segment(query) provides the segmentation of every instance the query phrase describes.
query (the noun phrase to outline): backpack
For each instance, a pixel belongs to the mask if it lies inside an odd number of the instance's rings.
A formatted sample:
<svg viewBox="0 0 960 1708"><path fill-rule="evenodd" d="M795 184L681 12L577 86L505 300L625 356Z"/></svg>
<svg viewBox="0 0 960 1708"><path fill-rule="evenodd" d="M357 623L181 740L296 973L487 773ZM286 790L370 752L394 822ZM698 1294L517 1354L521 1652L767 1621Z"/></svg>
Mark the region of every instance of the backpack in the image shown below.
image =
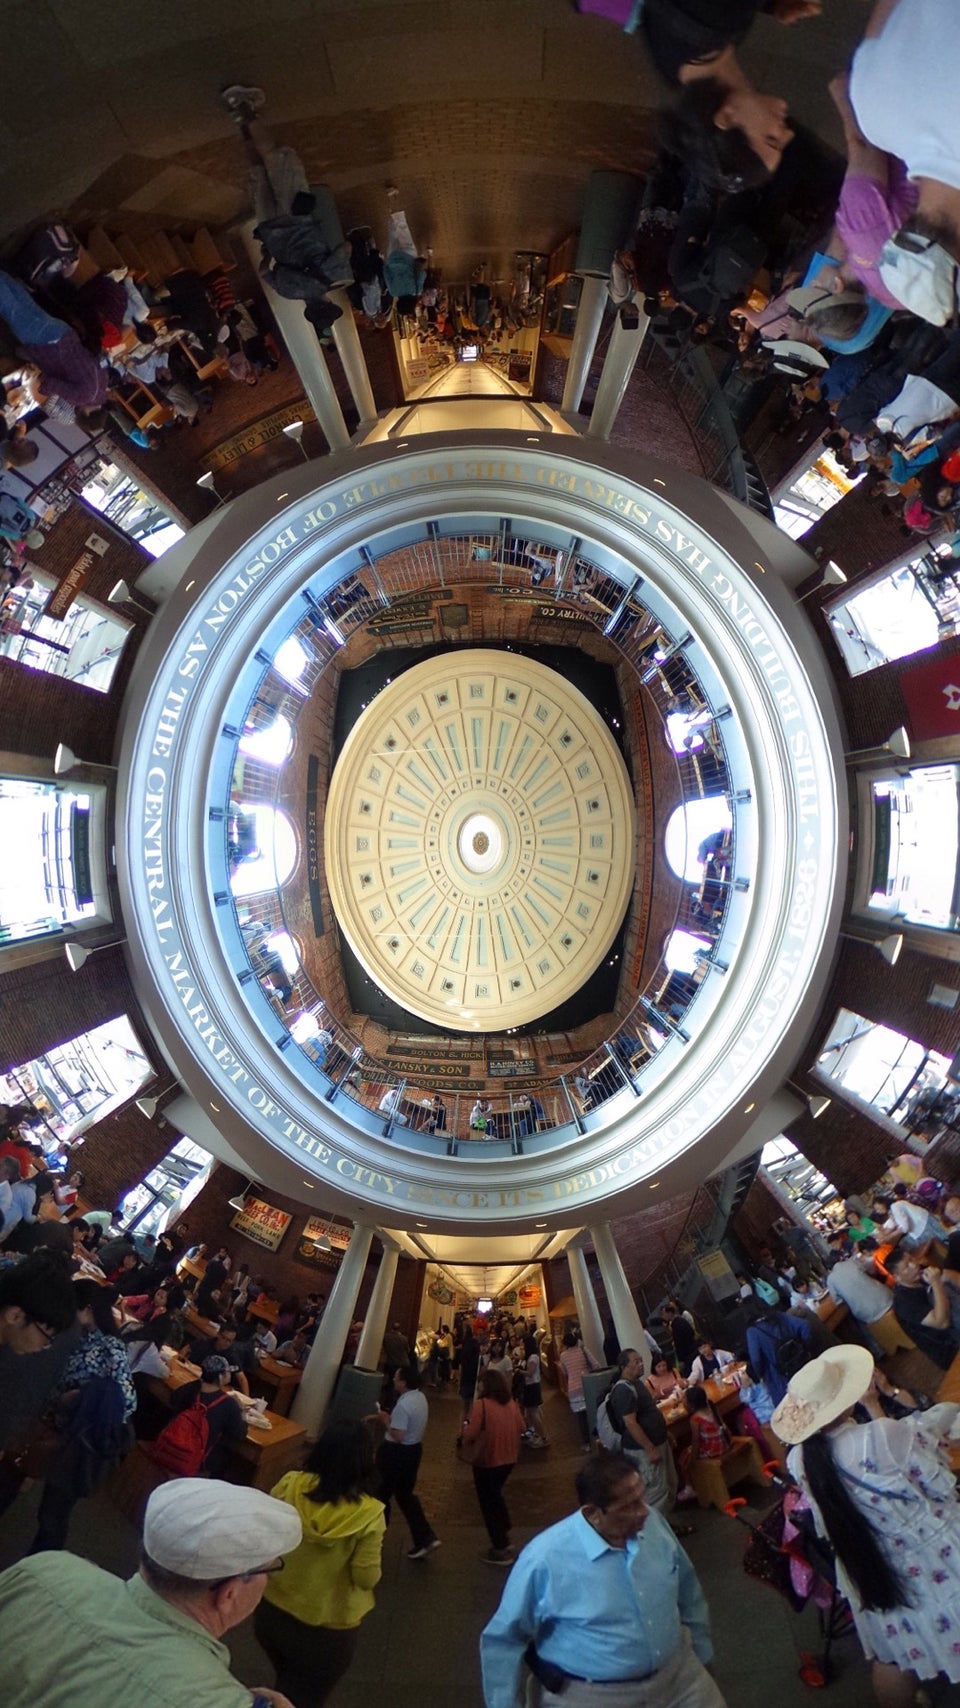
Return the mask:
<svg viewBox="0 0 960 1708"><path fill-rule="evenodd" d="M611 1452L619 1452L622 1447L622 1433L616 1428L616 1415L611 1406L613 1387L612 1385L597 1408L596 1425L596 1432L602 1447Z"/></svg>
<svg viewBox="0 0 960 1708"><path fill-rule="evenodd" d="M774 1341L773 1361L780 1374L788 1381L813 1357L811 1349L797 1334L789 1332L782 1333L771 1323L767 1323L768 1338Z"/></svg>
<svg viewBox="0 0 960 1708"><path fill-rule="evenodd" d="M222 1393L206 1408L199 1394L195 1401L167 1423L151 1446L150 1455L159 1466L173 1475L181 1477L195 1477L201 1474L209 1446L210 1427L207 1413L231 1396Z"/></svg>
<svg viewBox="0 0 960 1708"><path fill-rule="evenodd" d="M763 242L748 226L737 225L706 246L697 284L702 290L713 293L721 303L732 298L739 300L751 284L755 275L763 263L767 251Z"/></svg>

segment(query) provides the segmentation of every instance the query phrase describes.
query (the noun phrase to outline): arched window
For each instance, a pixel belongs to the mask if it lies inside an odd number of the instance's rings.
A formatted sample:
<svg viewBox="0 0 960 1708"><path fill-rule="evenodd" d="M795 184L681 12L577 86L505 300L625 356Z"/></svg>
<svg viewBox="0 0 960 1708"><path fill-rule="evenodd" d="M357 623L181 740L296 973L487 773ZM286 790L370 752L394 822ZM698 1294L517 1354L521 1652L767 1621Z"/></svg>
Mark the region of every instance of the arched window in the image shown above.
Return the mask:
<svg viewBox="0 0 960 1708"><path fill-rule="evenodd" d="M296 832L290 819L284 812L271 806L257 803L243 803L237 810L237 823L243 827L243 840L231 843L231 887L234 897L238 898L281 887L291 876L296 865L298 852Z"/></svg>
<svg viewBox="0 0 960 1708"><path fill-rule="evenodd" d="M251 730L243 735L239 743L239 752L269 765L278 766L289 756L293 743L291 724L285 716L279 713L270 725Z"/></svg>
<svg viewBox="0 0 960 1708"><path fill-rule="evenodd" d="M699 882L703 875L703 863L699 857L699 851L705 839L732 829L732 817L727 799L721 795L713 795L678 807L670 817L665 831L665 849L667 861L675 874L686 882Z"/></svg>
<svg viewBox="0 0 960 1708"><path fill-rule="evenodd" d="M274 658L274 669L291 685L302 689L301 677L309 662L309 656L305 648L295 635L291 635L279 648Z"/></svg>

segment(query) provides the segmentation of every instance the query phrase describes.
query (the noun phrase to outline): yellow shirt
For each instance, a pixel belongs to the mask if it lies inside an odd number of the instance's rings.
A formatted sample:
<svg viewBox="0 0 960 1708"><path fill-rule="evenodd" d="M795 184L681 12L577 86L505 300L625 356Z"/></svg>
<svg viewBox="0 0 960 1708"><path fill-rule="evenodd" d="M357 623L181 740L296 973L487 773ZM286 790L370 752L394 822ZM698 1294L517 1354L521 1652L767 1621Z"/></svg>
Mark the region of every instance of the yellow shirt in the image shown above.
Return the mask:
<svg viewBox="0 0 960 1708"><path fill-rule="evenodd" d="M355 1628L374 1605L373 1590L381 1577L381 1554L385 1525L383 1502L365 1494L356 1501L320 1504L308 1496L317 1483L316 1475L305 1472L288 1472L270 1492L296 1509L303 1524L303 1541L287 1556L284 1570L269 1579L265 1599L307 1625L340 1629Z"/></svg>

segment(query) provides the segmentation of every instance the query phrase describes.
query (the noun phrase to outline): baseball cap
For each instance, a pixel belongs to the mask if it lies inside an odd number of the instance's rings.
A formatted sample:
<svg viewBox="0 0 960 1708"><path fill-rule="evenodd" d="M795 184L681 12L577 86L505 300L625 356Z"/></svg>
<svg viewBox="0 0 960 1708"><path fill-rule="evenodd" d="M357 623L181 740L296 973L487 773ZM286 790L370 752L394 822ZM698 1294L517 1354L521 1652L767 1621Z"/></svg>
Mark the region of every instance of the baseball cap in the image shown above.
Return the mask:
<svg viewBox="0 0 960 1708"><path fill-rule="evenodd" d="M203 1360L202 1367L202 1374L204 1378L211 1379L220 1378L229 1373L231 1367L228 1361L221 1355L212 1354Z"/></svg>
<svg viewBox="0 0 960 1708"><path fill-rule="evenodd" d="M162 1569L188 1579L215 1580L249 1573L297 1547L302 1538L301 1518L292 1507L258 1490L211 1479L177 1478L154 1490L147 1503L142 1541L147 1556Z"/></svg>
<svg viewBox="0 0 960 1708"><path fill-rule="evenodd" d="M902 228L884 244L879 261L880 276L891 295L908 310L929 323L942 326L954 319L960 309L960 268L956 259L938 242Z"/></svg>

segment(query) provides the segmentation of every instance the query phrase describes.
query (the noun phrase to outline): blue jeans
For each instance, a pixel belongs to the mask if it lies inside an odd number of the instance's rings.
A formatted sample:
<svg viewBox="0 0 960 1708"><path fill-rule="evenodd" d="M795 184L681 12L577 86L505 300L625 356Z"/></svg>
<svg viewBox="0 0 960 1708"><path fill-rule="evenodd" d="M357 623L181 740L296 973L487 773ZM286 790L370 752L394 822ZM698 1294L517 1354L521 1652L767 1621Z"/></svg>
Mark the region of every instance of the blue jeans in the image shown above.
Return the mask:
<svg viewBox="0 0 960 1708"><path fill-rule="evenodd" d="M48 314L35 300L27 288L19 279L0 270L0 315L17 341L25 345L40 345L58 343L70 329L64 322Z"/></svg>

